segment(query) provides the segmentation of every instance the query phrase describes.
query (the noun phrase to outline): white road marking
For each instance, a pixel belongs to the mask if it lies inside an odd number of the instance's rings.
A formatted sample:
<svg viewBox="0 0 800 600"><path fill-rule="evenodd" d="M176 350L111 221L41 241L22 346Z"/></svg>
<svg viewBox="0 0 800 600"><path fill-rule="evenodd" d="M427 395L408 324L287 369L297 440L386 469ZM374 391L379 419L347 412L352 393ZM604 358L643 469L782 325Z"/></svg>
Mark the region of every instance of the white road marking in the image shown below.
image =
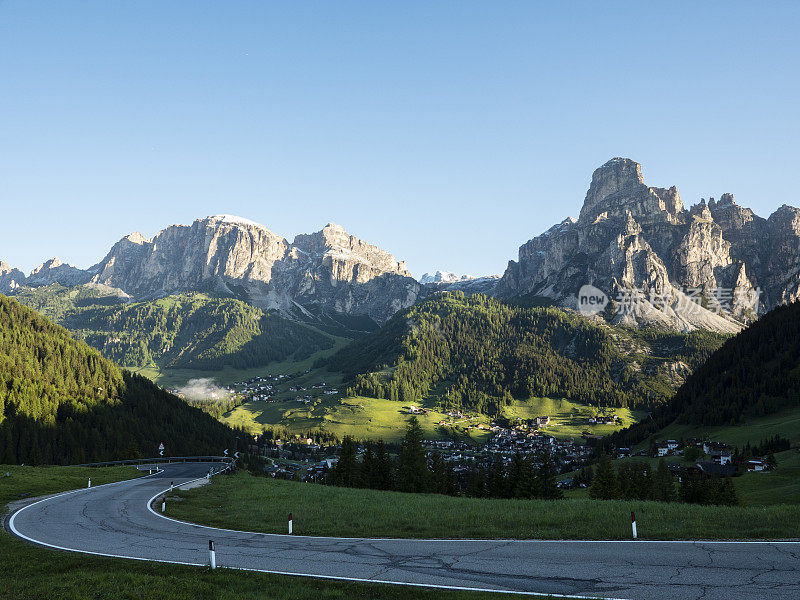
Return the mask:
<svg viewBox="0 0 800 600"><path fill-rule="evenodd" d="M167 517L158 513L152 509L152 502L159 496L169 491L168 486L147 500L147 509L156 516L174 522L190 526L216 531L284 538L324 540L349 540L411 542L458 542L505 543L509 542L522 543L580 543L584 544L601 543L631 543L636 544L651 543L696 544L800 544L800 541L787 541L751 540L746 541L686 540L531 540L505 539L445 539L334 537L276 534L236 530L206 526ZM243 567L222 567L230 569L281 575L388 585L401 585L426 588L522 595L590 600L623 600L625 599L495 589L392 581L351 577L319 575ZM115 558L192 566L206 566L205 563L197 563L160 559L153 559L97 552L59 546L37 540L23 534L17 530L14 524L16 516L25 510L40 503L75 493L88 492L104 487L126 483L133 480L125 480L85 489L78 489L40 500L23 507L12 514L9 520L9 527L15 535L36 544L56 549L93 555ZM203 476L183 483L183 485L207 478ZM136 479L144 479L153 475L147 475ZM218 474L230 467L212 474Z"/></svg>

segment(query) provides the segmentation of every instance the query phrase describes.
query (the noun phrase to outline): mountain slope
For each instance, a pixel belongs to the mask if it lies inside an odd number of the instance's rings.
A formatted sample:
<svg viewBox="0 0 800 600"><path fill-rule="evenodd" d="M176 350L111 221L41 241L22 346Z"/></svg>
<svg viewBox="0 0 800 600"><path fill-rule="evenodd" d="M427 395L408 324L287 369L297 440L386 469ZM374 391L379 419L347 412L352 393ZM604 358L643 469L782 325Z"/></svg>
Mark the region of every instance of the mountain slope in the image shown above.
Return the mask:
<svg viewBox="0 0 800 600"><path fill-rule="evenodd" d="M0 269L0 292L9 293L19 285L38 286L59 283L69 287L89 283L118 289L137 300L147 300L185 292L205 292L236 297L262 309L276 309L289 315L298 307L312 311L318 307L349 315L365 315L378 322L383 322L396 311L410 305L416 300L420 287L407 270L404 262L396 260L391 254L348 233L339 225L329 223L321 231L307 235L297 235L292 243L263 226L250 220L229 215L217 215L195 220L191 225L173 225L162 230L151 241L137 232L120 239L97 265L81 270L51 258L22 280L6 266Z"/></svg>
<svg viewBox="0 0 800 600"><path fill-rule="evenodd" d="M653 406L665 401L686 375L723 342L723 336L704 332L678 334L613 328L556 308L528 307L483 296L457 292L440 294L396 315L378 331L353 342L323 363L330 369L345 373L350 382L350 393L409 401L434 394L446 407L475 409L492 415L513 398L540 396L560 397L609 406Z"/></svg>
<svg viewBox="0 0 800 600"><path fill-rule="evenodd" d="M232 442L233 431L207 415L162 390L145 379L123 371L84 343L74 340L67 331L13 300L0 294L0 463L71 463L155 455L159 444L164 441L169 455L219 453Z"/></svg>
<svg viewBox="0 0 800 600"><path fill-rule="evenodd" d="M721 346L684 383L669 402L653 413L653 418L616 434L612 442L623 446L637 443L674 422L702 426L737 425L748 420L800 408L800 301L789 305L777 307Z"/></svg>
<svg viewBox="0 0 800 600"><path fill-rule="evenodd" d="M578 219L567 219L520 247L518 261L511 261L495 293L501 297L535 294L551 298L563 306L578 308L577 296L583 285L593 285L610 299L610 322L632 325L655 325L663 328L687 331L697 328L732 333L776 305L800 297L800 210L784 205L766 220L734 202L732 194L723 194L720 200L703 201L686 210L676 188L651 187L645 184L640 164L626 158L613 158L594 172Z"/></svg>
<svg viewBox="0 0 800 600"><path fill-rule="evenodd" d="M203 370L219 370L226 366L239 369L251 368L290 358L303 360L315 352L333 347L333 338L307 326L261 310L234 298L216 298L201 294L182 294L145 302L127 303L125 299L100 289L85 286L66 288L55 285L21 291L14 297L70 330L76 338L83 340L101 351L105 357L127 367L141 367L154 363L163 368L183 368Z"/></svg>

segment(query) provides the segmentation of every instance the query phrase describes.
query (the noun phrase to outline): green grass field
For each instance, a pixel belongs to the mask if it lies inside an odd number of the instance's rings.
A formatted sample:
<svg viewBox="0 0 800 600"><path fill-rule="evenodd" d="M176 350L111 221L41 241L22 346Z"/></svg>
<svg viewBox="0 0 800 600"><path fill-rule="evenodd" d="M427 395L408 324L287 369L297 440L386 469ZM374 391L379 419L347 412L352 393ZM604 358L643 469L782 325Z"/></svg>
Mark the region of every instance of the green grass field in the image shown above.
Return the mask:
<svg viewBox="0 0 800 600"><path fill-rule="evenodd" d="M212 570L205 568L107 558L45 549L22 541L0 529L0 598L11 600L121 600L194 600L198 598L218 600L441 600L489 600L497 598L497 594L447 591L399 586L362 584L222 569ZM139 471L129 467L95 469L72 467L25 467L0 465L0 513L5 513L6 504L19 498L58 492L85 486L90 475L94 484L107 483L141 475ZM502 595L511 600L523 597Z"/></svg>
<svg viewBox="0 0 800 600"><path fill-rule="evenodd" d="M167 502L169 515L180 519L219 527L285 534L287 512L293 512L295 533L308 535L431 538L603 539L630 539L630 511L636 511L640 537L648 539L759 539L800 538L800 506L740 507L718 507L642 501L597 501L586 499L572 499L559 501L482 499L341 488L256 477L241 473L215 478L210 485L176 494L182 501Z"/></svg>
<svg viewBox="0 0 800 600"><path fill-rule="evenodd" d="M260 432L264 426L279 425L294 433L299 433L312 429L320 429L342 437L349 434L358 439L382 439L389 442L397 441L402 437L409 417L408 409L411 403L366 397L323 398L314 404L304 404L291 400L274 403L254 402L245 403L226 415L223 421L233 426L241 426L253 432ZM517 418L528 419L544 415L552 417L546 432L558 438L579 438L585 429L597 435L606 435L635 422L643 413L620 409L608 409L620 418L618 425L589 425L588 420L594 410L589 405L561 399L533 398L523 401L516 401L505 409L505 415L512 420ZM455 436L444 432L438 426L439 421L448 420L447 415L434 409L434 400L414 403L426 407L430 412L417 416L428 440L451 437L479 444L487 439L488 431L475 428L465 430L466 424L490 423L491 419L483 416L459 423ZM311 380L323 379L335 386L342 382L339 376L317 372L304 376Z"/></svg>
<svg viewBox="0 0 800 600"><path fill-rule="evenodd" d="M658 440L671 439L706 438L723 442L740 447L747 443L758 444L763 440L777 434L787 438L795 445L800 445L800 408L795 408L790 410L764 417L749 419L742 424L710 427L673 423L662 430L657 437ZM647 446L650 442L644 442L641 447Z"/></svg>
<svg viewBox="0 0 800 600"><path fill-rule="evenodd" d="M596 410L589 405L564 399L538 398L532 398L524 401L517 400L512 405L505 407L505 415L510 418L517 418L528 419L546 415L551 417L551 423L546 429L548 434L558 438L576 438L581 437L583 431L587 430L596 435L607 435L635 423L645 415L645 411L632 411L626 408L608 408L603 411L608 414L615 414L618 418L618 423L614 425L601 425L589 424L588 420Z"/></svg>
<svg viewBox="0 0 800 600"><path fill-rule="evenodd" d="M772 472L757 472L747 473L733 479L740 501L744 506L765 506L779 504L791 504L800 505L800 451L794 449L775 454L777 462L777 469Z"/></svg>
<svg viewBox="0 0 800 600"><path fill-rule="evenodd" d="M283 361L276 361L257 367L246 369L235 369L227 367L217 371L167 368L163 368L154 363L144 367L123 367L144 376L163 387L179 387L185 385L190 379L203 378L213 378L221 385L227 385L267 373L276 374L288 374L301 373L312 368L314 364L318 359L330 356L352 340L321 332L329 337L334 341L334 347L317 352L303 360L288 359ZM317 375L321 374L332 380L333 375L324 370L317 371Z"/></svg>

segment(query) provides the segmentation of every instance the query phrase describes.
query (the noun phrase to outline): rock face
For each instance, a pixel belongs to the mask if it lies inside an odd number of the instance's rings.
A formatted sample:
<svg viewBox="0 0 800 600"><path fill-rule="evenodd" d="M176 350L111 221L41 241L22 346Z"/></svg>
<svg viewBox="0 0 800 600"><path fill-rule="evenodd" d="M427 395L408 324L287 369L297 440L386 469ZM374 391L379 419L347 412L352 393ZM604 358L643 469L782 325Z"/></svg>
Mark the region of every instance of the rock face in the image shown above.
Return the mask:
<svg viewBox="0 0 800 600"><path fill-rule="evenodd" d="M419 281L423 285L430 284L451 283L459 281L464 281L474 279L472 276L466 275L459 276L452 272L437 270L434 274L424 273Z"/></svg>
<svg viewBox="0 0 800 600"><path fill-rule="evenodd" d="M476 277L469 275L464 275L458 276L454 273L438 270L432 275L426 273L420 278L420 282L423 286L422 295L427 296L437 292L450 291L462 291L467 294L472 294L479 293L492 295L499 279L499 276L490 276Z"/></svg>
<svg viewBox="0 0 800 600"><path fill-rule="evenodd" d="M86 282L87 275L86 271L77 268L71 265L63 263L56 257L47 261L35 268L25 280L25 284L37 286L59 283L66 286L78 285Z"/></svg>
<svg viewBox="0 0 800 600"><path fill-rule="evenodd" d="M497 295L508 297L529 294L547 297L566 307L583 308L577 294L583 285L590 285L605 293L609 301L603 314L614 322L634 325L649 324L685 331L699 327L731 333L775 304L800 298L800 210L785 205L766 220L737 205L730 194L685 209L676 188L648 187L644 182L641 165L627 158L614 158L595 171L578 219L568 219L521 246L518 261L511 261L496 289Z"/></svg>
<svg viewBox="0 0 800 600"><path fill-rule="evenodd" d="M395 312L414 303L420 288L402 262L398 262L392 255L349 234L340 226L331 223L317 233L297 236L293 243L252 221L228 215L218 215L197 220L190 225L171 225L149 240L137 232L122 238L98 264L86 270L81 270L54 259L37 268L27 277L5 266L0 273L0 285L10 287L6 280L30 286L58 283L69 286L83 284L98 285L118 289L136 299L148 299L185 291L210 291L240 297L261 308L287 311L304 310L312 307L351 314L366 315L381 323Z"/></svg>
<svg viewBox="0 0 800 600"><path fill-rule="evenodd" d="M0 260L0 293L8 294L20 286L25 281L25 276L23 272L17 269L13 268L2 260Z"/></svg>

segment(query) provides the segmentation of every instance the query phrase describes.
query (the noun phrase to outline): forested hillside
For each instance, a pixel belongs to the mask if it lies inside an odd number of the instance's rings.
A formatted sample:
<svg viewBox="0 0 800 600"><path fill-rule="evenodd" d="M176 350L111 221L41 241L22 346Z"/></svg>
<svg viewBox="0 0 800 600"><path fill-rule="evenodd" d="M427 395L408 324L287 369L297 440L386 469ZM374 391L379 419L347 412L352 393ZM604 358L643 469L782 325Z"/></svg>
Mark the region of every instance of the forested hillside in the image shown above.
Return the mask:
<svg viewBox="0 0 800 600"><path fill-rule="evenodd" d="M290 358L301 360L320 350L331 348L334 342L330 336L312 328L261 310L234 298L216 298L201 294L182 294L151 301L128 304L121 299L86 287L66 288L55 285L22 291L15 298L51 318L71 331L75 337L100 350L105 357L127 367L140 367L154 363L163 368L185 368L203 370L220 370L226 365L240 370Z"/></svg>
<svg viewBox="0 0 800 600"><path fill-rule="evenodd" d="M673 399L654 413L652 419L615 434L610 442L625 445L639 442L674 421L703 426L738 424L749 418L764 416L800 406L800 301L789 305L777 307L721 346L707 361L694 372L678 390Z"/></svg>
<svg viewBox="0 0 800 600"><path fill-rule="evenodd" d="M642 407L659 405L671 396L675 385L724 341L724 336L698 331L687 335L613 328L555 308L523 306L480 295L468 296L458 292L441 294L397 314L381 330L351 343L321 365L345 373L350 382L348 393L412 401L435 392L446 407L471 409L490 414L498 413L501 405L516 398L539 396L560 397L608 406Z"/></svg>
<svg viewBox="0 0 800 600"><path fill-rule="evenodd" d="M159 442L165 442L168 455L219 453L230 444L235 432L207 415L162 390L147 380L123 371L84 343L73 339L69 332L15 301L0 294L0 463L50 463L65 464L156 455Z"/></svg>

